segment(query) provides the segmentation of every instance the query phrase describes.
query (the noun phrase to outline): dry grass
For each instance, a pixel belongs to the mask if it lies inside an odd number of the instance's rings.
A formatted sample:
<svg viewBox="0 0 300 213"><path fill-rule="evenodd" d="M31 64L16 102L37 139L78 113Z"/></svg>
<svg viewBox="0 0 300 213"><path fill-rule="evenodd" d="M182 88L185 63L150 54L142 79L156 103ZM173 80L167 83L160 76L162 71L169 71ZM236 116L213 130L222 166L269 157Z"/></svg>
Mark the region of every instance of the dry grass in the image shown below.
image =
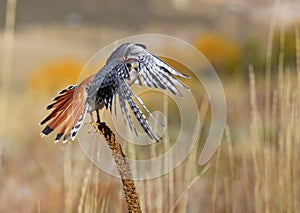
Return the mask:
<svg viewBox="0 0 300 213"><path fill-rule="evenodd" d="M5 25L3 43L4 43L3 50L4 54L1 60L0 89L0 120L3 122L0 122L0 138L6 137L7 131L6 133L7 127L6 123L8 119L8 107L9 109L8 103L10 91L10 86L13 56L13 49L15 32L15 26L16 8L17 0L9 0L7 2L5 18ZM1 168L1 158L0 160L0 170Z"/></svg>
<svg viewBox="0 0 300 213"><path fill-rule="evenodd" d="M273 78L273 88L269 90L271 99L270 110L270 122L265 117L263 108L258 105L258 92L253 67L249 66L250 94L250 98L251 114L249 128L249 140L247 143L239 144L236 148L232 147L231 139L226 143L230 142L228 151L224 154L230 163L229 170L224 172L224 181L220 187L215 180L214 191L217 184L220 188L218 196L223 199L223 204L216 209L213 204L213 212L296 212L299 208L299 202L300 184L299 179L300 169L297 163L299 160L299 134L296 127L299 126L299 81L297 80L299 76L299 72L292 71L289 67L284 67L284 36L279 57L279 63L277 79ZM221 181L217 162L214 174L218 173L217 181ZM224 156L217 157L217 161L224 162ZM299 38L298 29L296 29L297 40ZM244 151L236 151L241 148ZM299 46L297 50L299 55ZM227 128L227 136L229 131Z"/></svg>

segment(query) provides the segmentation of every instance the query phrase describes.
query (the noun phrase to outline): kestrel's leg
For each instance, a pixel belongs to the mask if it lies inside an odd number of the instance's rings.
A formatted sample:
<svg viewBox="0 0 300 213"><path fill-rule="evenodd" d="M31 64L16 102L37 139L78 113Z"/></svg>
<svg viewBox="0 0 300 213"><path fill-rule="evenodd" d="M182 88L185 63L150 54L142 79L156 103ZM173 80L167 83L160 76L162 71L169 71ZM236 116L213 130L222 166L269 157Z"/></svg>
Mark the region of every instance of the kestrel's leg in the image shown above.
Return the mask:
<svg viewBox="0 0 300 213"><path fill-rule="evenodd" d="M96 122L94 120L93 113L91 112L89 112L91 119L91 123L92 123Z"/></svg>
<svg viewBox="0 0 300 213"><path fill-rule="evenodd" d="M84 125L89 124L95 123L94 116L93 118L93 114L90 110L90 112L88 112L90 116L91 120L90 122L85 122Z"/></svg>
<svg viewBox="0 0 300 213"><path fill-rule="evenodd" d="M100 131L99 128L100 126L100 130L103 126L104 125L105 126L106 125L105 122L101 122L99 111L99 109L97 109L96 112L97 116L97 120L96 125L98 126L94 127L99 131Z"/></svg>
<svg viewBox="0 0 300 213"><path fill-rule="evenodd" d="M97 109L96 112L97 116L97 120L96 123L100 124L101 122L100 118L99 109Z"/></svg>
<svg viewBox="0 0 300 213"><path fill-rule="evenodd" d="M99 132L98 125L99 123L100 125L100 117L99 112L100 111L96 110L97 117L97 121L95 122L93 115L93 113L91 112L89 112L91 118L91 122L90 122L86 124L91 124L91 127L89 131L87 132L90 133L91 133L93 128L94 129L97 130L92 132L94 133Z"/></svg>

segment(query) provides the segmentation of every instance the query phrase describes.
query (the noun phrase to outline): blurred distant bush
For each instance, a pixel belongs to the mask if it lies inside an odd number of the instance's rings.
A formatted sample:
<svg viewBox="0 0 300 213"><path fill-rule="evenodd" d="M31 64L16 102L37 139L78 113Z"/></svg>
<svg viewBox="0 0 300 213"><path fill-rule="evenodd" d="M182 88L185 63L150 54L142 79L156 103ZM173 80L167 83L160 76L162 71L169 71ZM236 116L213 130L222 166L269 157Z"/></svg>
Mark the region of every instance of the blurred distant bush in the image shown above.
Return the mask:
<svg viewBox="0 0 300 213"><path fill-rule="evenodd" d="M198 37L195 42L195 47L199 49L207 58L214 67L219 74L232 75L237 72L240 68L241 64L241 49L238 43L218 34L207 34Z"/></svg>
<svg viewBox="0 0 300 213"><path fill-rule="evenodd" d="M29 88L33 90L34 93L43 95L48 96L46 95L51 95L61 89L67 87L65 86L76 84L78 78L83 67L83 63L82 63L75 59L69 58L65 58L57 61L51 62L43 65L34 71L28 80Z"/></svg>
<svg viewBox="0 0 300 213"><path fill-rule="evenodd" d="M242 61L243 65L243 69L242 69L245 75L248 76L248 68L249 64L253 65L256 72L257 73L264 73L265 69L265 55L266 49L265 51L266 45L262 45L260 39L255 37L250 37L252 38L248 38L243 45L243 54L242 52L243 57Z"/></svg>
<svg viewBox="0 0 300 213"><path fill-rule="evenodd" d="M279 59L279 55L280 51L284 51L284 64L288 66L288 67L295 68L296 66L296 42L295 31L297 26L300 31L300 21L296 23L283 29L277 29L274 34L274 40L273 45L274 43L274 48L272 60L272 64L275 68L278 67ZM283 44L279 44L282 42L283 40ZM282 50L280 49L283 48Z"/></svg>

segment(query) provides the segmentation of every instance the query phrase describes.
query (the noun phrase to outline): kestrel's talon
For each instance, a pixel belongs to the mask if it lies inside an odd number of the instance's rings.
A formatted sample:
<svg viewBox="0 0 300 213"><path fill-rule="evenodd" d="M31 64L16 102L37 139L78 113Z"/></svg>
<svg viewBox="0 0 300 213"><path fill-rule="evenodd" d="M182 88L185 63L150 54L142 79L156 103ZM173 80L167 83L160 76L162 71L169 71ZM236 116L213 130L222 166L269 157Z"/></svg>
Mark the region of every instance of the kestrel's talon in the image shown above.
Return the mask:
<svg viewBox="0 0 300 213"><path fill-rule="evenodd" d="M98 127L99 123L97 122L91 122L88 124L91 124L91 126L88 132L88 134L92 133L99 133L100 131ZM93 131L94 129L94 132Z"/></svg>

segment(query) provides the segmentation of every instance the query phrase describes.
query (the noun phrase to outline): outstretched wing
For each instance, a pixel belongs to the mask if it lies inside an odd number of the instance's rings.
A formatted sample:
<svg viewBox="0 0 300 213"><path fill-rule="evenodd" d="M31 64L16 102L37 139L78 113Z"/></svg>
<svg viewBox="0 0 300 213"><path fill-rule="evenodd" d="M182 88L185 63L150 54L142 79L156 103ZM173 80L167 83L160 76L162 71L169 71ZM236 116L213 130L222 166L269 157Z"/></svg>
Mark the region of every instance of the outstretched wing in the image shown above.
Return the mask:
<svg viewBox="0 0 300 213"><path fill-rule="evenodd" d="M151 125L144 114L135 101L139 103L151 117L155 119L153 115L149 111L140 98L136 97L130 88L127 82L130 78L130 69L127 63L120 59L115 59L110 61L96 74L90 87L88 91L88 96L87 101L88 105L95 104L95 105L104 103L104 105L112 111L112 105L115 104L114 108L116 113L116 100L118 96L121 111L124 118L124 122L129 125L130 129L137 134L128 106L129 106L132 112L143 129L151 139L159 140L160 138L154 131Z"/></svg>
<svg viewBox="0 0 300 213"><path fill-rule="evenodd" d="M119 86L119 81L124 80L130 78L129 71L126 65L123 61L119 59L115 59L107 63L95 76L88 90L88 96L86 102L93 108L97 108L92 105L104 104L106 108L112 109L112 102Z"/></svg>
<svg viewBox="0 0 300 213"><path fill-rule="evenodd" d="M126 101L143 129L150 138L155 140L158 141L162 138L158 136L147 119L145 115L134 101L134 97L138 102L154 120L156 120L145 105L144 104L141 99L136 96L135 95L130 88L126 81L122 80L124 81L121 81L117 91L118 91L119 101L121 108L122 113L125 119L125 124L127 119L128 122L131 130L135 132L136 135L138 135L136 130L134 126L129 112L127 106Z"/></svg>
<svg viewBox="0 0 300 213"><path fill-rule="evenodd" d="M124 54L124 60L133 59L139 61L139 75L135 82L135 83L139 85L142 83L147 86L153 88L157 88L159 87L163 89L167 89L171 91L174 95L178 95L181 97L183 97L182 93L178 90L176 86L179 86L185 89L189 89L185 85L178 80L175 76L179 76L185 78L190 78L190 77L181 73L160 59L156 56L147 51L145 45L139 44L132 44L128 45L127 49Z"/></svg>

